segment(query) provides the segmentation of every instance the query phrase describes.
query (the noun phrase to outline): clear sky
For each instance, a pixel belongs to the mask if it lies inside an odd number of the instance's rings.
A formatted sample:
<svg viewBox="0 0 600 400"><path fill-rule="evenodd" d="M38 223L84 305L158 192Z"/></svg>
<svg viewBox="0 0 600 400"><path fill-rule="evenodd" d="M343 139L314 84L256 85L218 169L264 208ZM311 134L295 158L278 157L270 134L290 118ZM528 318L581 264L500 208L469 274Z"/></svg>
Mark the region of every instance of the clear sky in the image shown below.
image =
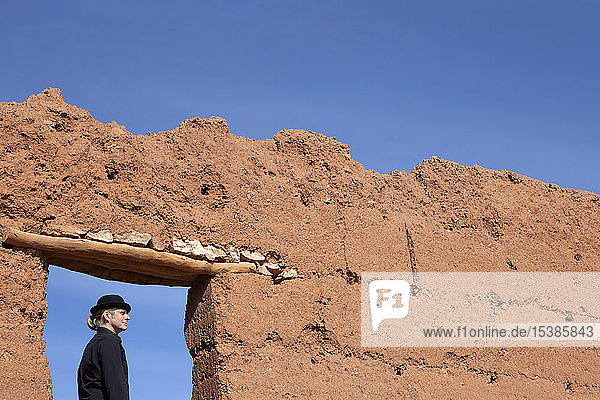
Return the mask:
<svg viewBox="0 0 600 400"><path fill-rule="evenodd" d="M350 145L352 156L367 168L384 173L397 169L408 170L432 155L467 164L514 171L561 186L600 192L599 139L600 113L600 2L593 0L527 0L263 1L112 1L0 2L0 101L20 101L48 87L60 87L67 102L89 110L101 122L117 121L135 134L173 129L183 118L217 115L226 118L233 133L258 139L269 138L283 128L302 128L326 134ZM48 289L49 315L45 334L56 399L74 399L74 370L89 334L81 325L87 311L101 294L117 291L134 304L130 329L123 334L132 375L132 399L189 397L191 364L182 335L185 290L112 284L52 267Z"/></svg>

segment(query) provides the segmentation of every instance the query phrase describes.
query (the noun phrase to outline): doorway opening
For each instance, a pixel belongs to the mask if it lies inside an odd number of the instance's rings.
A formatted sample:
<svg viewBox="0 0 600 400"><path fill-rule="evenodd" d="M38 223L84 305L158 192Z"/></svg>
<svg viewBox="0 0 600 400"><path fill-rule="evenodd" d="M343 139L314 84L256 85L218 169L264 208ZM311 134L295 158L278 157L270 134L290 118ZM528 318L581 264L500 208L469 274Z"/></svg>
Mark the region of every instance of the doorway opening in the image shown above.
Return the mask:
<svg viewBox="0 0 600 400"><path fill-rule="evenodd" d="M191 374L193 362L184 339L185 308L188 288L133 284L106 280L56 266L50 264L47 291L48 312L43 337L46 341L46 353L52 378L54 399L77 399L77 370L83 350L94 333L87 327L85 320L91 307L96 304L97 299L104 294L120 294L132 307L127 331L120 333L126 353L129 369L130 399L165 398L191 398L192 385Z"/></svg>

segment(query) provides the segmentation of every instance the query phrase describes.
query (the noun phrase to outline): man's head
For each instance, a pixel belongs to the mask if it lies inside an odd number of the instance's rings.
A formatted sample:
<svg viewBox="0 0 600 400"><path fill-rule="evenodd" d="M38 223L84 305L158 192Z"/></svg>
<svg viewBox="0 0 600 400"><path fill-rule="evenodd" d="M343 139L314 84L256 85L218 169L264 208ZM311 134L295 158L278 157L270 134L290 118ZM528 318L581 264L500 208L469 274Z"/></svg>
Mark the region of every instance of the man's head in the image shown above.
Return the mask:
<svg viewBox="0 0 600 400"><path fill-rule="evenodd" d="M110 309L100 310L96 319L96 323L98 327L104 327L112 331L117 334L127 329L127 322L130 318L126 309L120 308L112 308Z"/></svg>
<svg viewBox="0 0 600 400"><path fill-rule="evenodd" d="M125 302L121 296L117 295L107 295L100 297L95 306L90 309L91 314L87 319L87 324L90 329L95 330L99 327L104 327L117 334L127 329L127 322L130 318L128 314L131 310L131 306Z"/></svg>

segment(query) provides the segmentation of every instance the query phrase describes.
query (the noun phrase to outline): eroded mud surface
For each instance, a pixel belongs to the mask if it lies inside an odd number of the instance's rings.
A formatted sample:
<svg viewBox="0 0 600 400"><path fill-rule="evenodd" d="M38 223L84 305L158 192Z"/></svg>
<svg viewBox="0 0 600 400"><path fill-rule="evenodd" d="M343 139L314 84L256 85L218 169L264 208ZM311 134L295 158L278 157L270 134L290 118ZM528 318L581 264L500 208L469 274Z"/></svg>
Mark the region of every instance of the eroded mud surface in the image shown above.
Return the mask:
<svg viewBox="0 0 600 400"><path fill-rule="evenodd" d="M431 158L411 170L379 174L352 160L349 147L318 133L298 130L281 131L271 139L258 141L230 134L225 119L188 119L171 131L135 136L116 123L100 124L86 111L65 103L58 89L49 89L21 103L0 103L0 225L40 234L53 226L70 226L86 230L109 229L114 235L132 230L152 235L153 245L171 251L173 237L192 238L207 244L257 250L282 266L295 269L300 276L277 284L265 276L247 274L218 276L207 285L198 281L191 290L186 317L186 339L194 360L194 398L217 396L228 398L482 398L592 398L600 396L599 357L597 348L508 349L367 349L360 347L359 278L361 271L596 271L600 262L600 197L593 193L562 188L507 171L498 171ZM50 382L41 338L46 308L44 297L47 269L39 258L18 249L0 249L0 322L1 379L0 398L18 398L33 392L36 398L49 398Z"/></svg>

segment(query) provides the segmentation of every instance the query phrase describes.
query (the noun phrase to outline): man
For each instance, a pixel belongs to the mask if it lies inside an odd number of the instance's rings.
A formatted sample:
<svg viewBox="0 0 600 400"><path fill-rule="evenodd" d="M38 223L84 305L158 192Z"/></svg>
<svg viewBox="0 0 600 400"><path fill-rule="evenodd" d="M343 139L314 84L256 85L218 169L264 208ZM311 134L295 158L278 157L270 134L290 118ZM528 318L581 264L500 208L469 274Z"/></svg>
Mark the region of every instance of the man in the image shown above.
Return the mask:
<svg viewBox="0 0 600 400"><path fill-rule="evenodd" d="M129 400L128 368L124 349L121 343L121 339L118 335L127 329L127 322L130 318L128 314L131 310L131 306L125 302L121 296L114 294L102 296L98 299L97 304L90 309L90 315L86 320L88 327L96 332L85 348L78 370L78 390L79 400Z"/></svg>

